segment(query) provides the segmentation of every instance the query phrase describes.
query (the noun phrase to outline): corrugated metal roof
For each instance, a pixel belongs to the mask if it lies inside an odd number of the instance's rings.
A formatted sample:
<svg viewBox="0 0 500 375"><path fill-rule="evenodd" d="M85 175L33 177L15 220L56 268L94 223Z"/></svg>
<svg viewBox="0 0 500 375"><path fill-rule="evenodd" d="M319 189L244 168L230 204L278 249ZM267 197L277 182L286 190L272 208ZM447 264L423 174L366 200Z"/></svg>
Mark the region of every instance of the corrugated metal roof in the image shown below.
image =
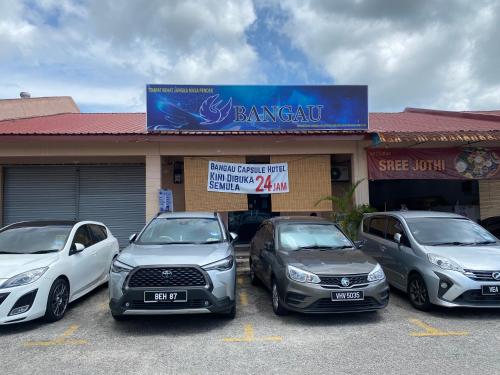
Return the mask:
<svg viewBox="0 0 500 375"><path fill-rule="evenodd" d="M493 141L500 140L500 116L490 113L440 111L409 108L399 113L370 113L369 117L370 125L369 131L302 130L272 131L233 131L229 132L215 131L168 131L152 134L146 131L146 113L70 113L0 121L0 136L37 135L67 135L72 136L107 135L158 136L156 135L195 136L250 135L255 136L284 135L365 135L371 133L378 133L381 141L391 143L414 141L420 142L481 141Z"/></svg>

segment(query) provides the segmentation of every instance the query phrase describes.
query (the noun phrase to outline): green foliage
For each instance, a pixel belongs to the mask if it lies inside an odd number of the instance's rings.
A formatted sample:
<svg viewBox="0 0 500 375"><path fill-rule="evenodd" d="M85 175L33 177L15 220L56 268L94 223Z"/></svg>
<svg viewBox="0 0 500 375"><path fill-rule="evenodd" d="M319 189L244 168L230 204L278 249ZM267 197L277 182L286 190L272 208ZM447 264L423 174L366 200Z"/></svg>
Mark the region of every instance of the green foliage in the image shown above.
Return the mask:
<svg viewBox="0 0 500 375"><path fill-rule="evenodd" d="M362 220L363 214L377 211L372 207L366 204L360 205L353 205L353 200L354 194L357 188L364 180L359 180L344 193L338 196L329 196L321 198L316 204L317 205L323 201L330 201L334 204L335 208L331 215L333 221L337 222L345 233L353 240L357 240L357 234L359 226Z"/></svg>

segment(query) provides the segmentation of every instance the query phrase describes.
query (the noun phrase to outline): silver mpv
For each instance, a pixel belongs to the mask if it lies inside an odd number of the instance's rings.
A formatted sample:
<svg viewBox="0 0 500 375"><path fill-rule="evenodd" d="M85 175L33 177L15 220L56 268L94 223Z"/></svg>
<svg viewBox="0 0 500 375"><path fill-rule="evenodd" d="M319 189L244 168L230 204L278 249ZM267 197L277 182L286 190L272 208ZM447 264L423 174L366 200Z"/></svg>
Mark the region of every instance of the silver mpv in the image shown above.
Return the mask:
<svg viewBox="0 0 500 375"><path fill-rule="evenodd" d="M122 251L111 267L109 287L110 295L110 309L114 318L120 320L126 315L217 313L234 319L235 311L236 265L232 243L236 236L227 232L221 218L217 213L202 212L161 213L147 225L139 235L131 235L130 245Z"/></svg>
<svg viewBox="0 0 500 375"><path fill-rule="evenodd" d="M413 306L421 310L428 310L434 305L449 307L475 307L500 308L500 241L481 226L462 216L448 213L421 211L402 211L367 214L364 218L360 230L360 239L365 242L363 250L377 260L382 266L390 285L407 293Z"/></svg>

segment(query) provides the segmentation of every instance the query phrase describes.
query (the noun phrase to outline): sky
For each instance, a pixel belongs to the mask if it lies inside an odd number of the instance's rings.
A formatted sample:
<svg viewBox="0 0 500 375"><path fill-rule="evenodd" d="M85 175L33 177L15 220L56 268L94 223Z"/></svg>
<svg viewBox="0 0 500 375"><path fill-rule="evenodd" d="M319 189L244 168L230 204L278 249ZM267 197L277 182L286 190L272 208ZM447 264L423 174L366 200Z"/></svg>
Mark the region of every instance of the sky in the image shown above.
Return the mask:
<svg viewBox="0 0 500 375"><path fill-rule="evenodd" d="M462 110L500 109L500 0L420 0L416 1L386 0L127 0L0 0L0 98L17 98L20 91L29 91L33 97L67 95L73 97L83 112L145 112L145 84L150 83L177 84L360 84L369 86L369 111L374 112L398 112L410 107Z"/></svg>

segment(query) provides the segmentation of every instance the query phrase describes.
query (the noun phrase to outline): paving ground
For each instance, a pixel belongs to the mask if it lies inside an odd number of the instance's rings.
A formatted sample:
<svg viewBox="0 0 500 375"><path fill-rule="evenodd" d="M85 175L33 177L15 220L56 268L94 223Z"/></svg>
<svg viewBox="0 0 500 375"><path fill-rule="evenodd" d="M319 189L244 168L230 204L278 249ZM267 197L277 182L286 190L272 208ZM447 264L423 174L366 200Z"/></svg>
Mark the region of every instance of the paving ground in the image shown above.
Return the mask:
<svg viewBox="0 0 500 375"><path fill-rule="evenodd" d="M166 374L418 374L500 374L500 310L438 310L431 313L416 312L402 295L393 291L388 309L381 312L364 314L308 316L294 314L281 318L274 315L270 306L269 295L264 289L250 286L246 277L240 276L238 313L236 319L229 321L213 316L140 317L118 323L111 318L107 306L107 288L103 287L73 305L63 320L50 325L39 322L0 327L0 374L7 374Z"/></svg>

